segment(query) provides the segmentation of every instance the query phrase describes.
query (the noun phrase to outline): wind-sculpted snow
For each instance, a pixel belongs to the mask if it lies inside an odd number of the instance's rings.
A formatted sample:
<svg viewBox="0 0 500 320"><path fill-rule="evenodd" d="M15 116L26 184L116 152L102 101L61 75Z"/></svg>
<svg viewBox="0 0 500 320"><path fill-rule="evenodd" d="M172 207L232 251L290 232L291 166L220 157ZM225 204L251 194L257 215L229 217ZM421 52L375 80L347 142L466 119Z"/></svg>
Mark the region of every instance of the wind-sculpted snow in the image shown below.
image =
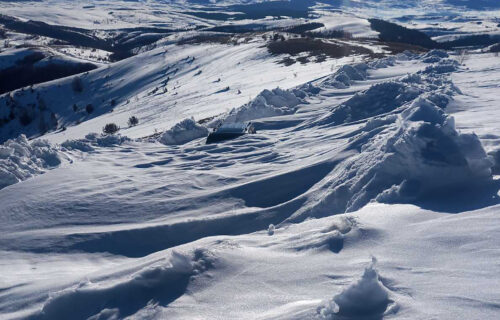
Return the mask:
<svg viewBox="0 0 500 320"><path fill-rule="evenodd" d="M491 281L493 289L499 268L489 262L495 258L494 243L499 227L496 223L498 182L492 181L492 167L498 171L500 160L497 144L499 137L484 131L472 134L479 126L467 126L445 113L451 101L455 116L460 108L474 110L474 103L467 104L447 72L418 72L429 67L458 64L436 51L425 57L405 53L375 62L345 66L331 76L309 76L297 88L263 91L252 101L210 122L253 122L258 132L211 144L202 143L210 125L196 123L193 119L184 120L162 134L132 141L123 136L91 134L84 139L64 141L58 154L72 157L72 163L2 191L0 246L6 263L0 264L3 286L0 292L0 316L41 319L177 319L202 317L209 319L380 319L398 313L404 317L447 319L451 305L459 309L452 316L479 314L485 319L494 319L499 307L492 301L498 290L483 290ZM217 100L220 105L231 105L226 98L202 87L194 93L197 97ZM482 212L468 212L456 202L465 193L464 202L470 202ZM381 259L378 267L361 264L371 253ZM231 83L232 94L240 97L255 95ZM128 136L140 137L139 126L123 129ZM179 108L187 108L191 100L177 100ZM433 66L422 60L437 56ZM115 123L122 125L131 112ZM25 196L18 200L19 190L26 190ZM464 67L453 79L468 72ZM468 94L469 102L480 98ZM108 113L101 121L112 121ZM141 126L149 120L140 117ZM68 130L57 134L70 136Z"/></svg>
<svg viewBox="0 0 500 320"><path fill-rule="evenodd" d="M396 80L378 83L372 86L367 90L356 94L352 97L340 105L333 108L331 112L313 123L314 126L319 125L337 125L352 122L395 111L406 103L412 101L421 95L425 95L427 98L443 108L447 106L453 95L460 92L450 80L439 75L432 73L425 72L420 74L409 74ZM328 79L324 84L331 85L331 83Z"/></svg>
<svg viewBox="0 0 500 320"><path fill-rule="evenodd" d="M353 81L358 81L365 80L367 75L367 71L369 67L368 65L362 63L351 66L352 65L345 65L339 68L340 69L326 81L330 85L336 88L342 89L345 88L350 87Z"/></svg>
<svg viewBox="0 0 500 320"><path fill-rule="evenodd" d="M386 202L411 202L423 197L446 190L447 192L480 184L491 180L493 162L487 155L476 135L457 132L453 118L448 116L435 104L421 97L404 106L403 112L369 120L350 140L349 148L360 152L356 155L346 160L334 169L323 187L325 194L304 211L309 215L320 216L337 212L356 211L371 201Z"/></svg>
<svg viewBox="0 0 500 320"><path fill-rule="evenodd" d="M227 123L232 123L243 122L261 118L290 114L294 112L296 107L301 101L300 97L305 95L301 90L285 90L278 88L271 90L264 90L254 99L250 103L246 104L241 107L231 110L224 120Z"/></svg>
<svg viewBox="0 0 500 320"><path fill-rule="evenodd" d="M392 56L388 56L390 57L387 57L375 60L369 63L369 65L371 68L378 69L387 68L395 65L397 61L396 57Z"/></svg>
<svg viewBox="0 0 500 320"><path fill-rule="evenodd" d="M326 302L324 306L318 308L318 313L322 319L381 319L386 314L392 313L396 311L397 307L389 298L389 290L381 283L377 270L375 269L376 259L372 257L372 263L365 269L361 278L356 282L346 288L332 299Z"/></svg>
<svg viewBox="0 0 500 320"><path fill-rule="evenodd" d="M442 74L451 73L457 71L459 67L459 65L458 61L451 59L442 59L444 60L440 60L436 63L427 67L426 69L422 71L422 73L427 74Z"/></svg>
<svg viewBox="0 0 500 320"><path fill-rule="evenodd" d="M92 282L82 283L74 288L67 289L52 295L44 305L40 313L32 317L36 319L86 319L92 317L93 319L110 318L122 318L133 314L144 307L153 299L164 306L183 294L190 277L206 270L211 264L210 258L202 251L196 251L193 261L187 256L178 253L174 251L169 259L165 259L151 266L145 267L130 275L106 284L102 283L93 284Z"/></svg>
<svg viewBox="0 0 500 320"><path fill-rule="evenodd" d="M96 133L88 133L84 139L71 140L67 140L60 145L67 150L79 150L84 152L88 152L93 151L95 147L111 147L120 145L128 141L132 141L128 137L119 135L104 135Z"/></svg>
<svg viewBox="0 0 500 320"><path fill-rule="evenodd" d="M449 56L447 52L443 50L431 50L422 56L422 61L426 63L436 63L442 60L443 59L449 58Z"/></svg>
<svg viewBox="0 0 500 320"><path fill-rule="evenodd" d="M197 124L193 118L187 118L173 126L172 128L164 132L160 138L160 142L166 145L180 145L199 138L206 137L208 134L208 129L201 125Z"/></svg>
<svg viewBox="0 0 500 320"><path fill-rule="evenodd" d="M61 158L56 147L52 146L48 141L42 140L36 140L30 143L24 135L20 135L18 138L8 140L0 146L0 189L12 184L25 180L36 175L44 173L48 169L56 167L61 164Z"/></svg>

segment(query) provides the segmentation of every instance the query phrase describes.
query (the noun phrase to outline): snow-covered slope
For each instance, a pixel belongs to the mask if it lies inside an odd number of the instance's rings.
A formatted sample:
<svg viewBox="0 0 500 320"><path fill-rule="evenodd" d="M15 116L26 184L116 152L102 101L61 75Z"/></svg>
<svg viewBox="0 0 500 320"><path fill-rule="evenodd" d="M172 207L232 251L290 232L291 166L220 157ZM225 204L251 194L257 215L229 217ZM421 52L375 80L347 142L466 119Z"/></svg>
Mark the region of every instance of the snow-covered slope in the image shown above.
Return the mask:
<svg viewBox="0 0 500 320"><path fill-rule="evenodd" d="M258 133L217 144L205 145L198 123L184 121L167 132L170 140L178 136L180 144L163 144L161 138L133 140L112 136L89 135L83 139L54 144L65 137L58 133L48 137L61 162L57 168L40 167L47 172L1 189L2 208L0 280L2 284L0 309L6 318L30 317L35 319L138 318L210 319L219 318L303 319L418 318L454 319L458 317L490 319L498 317L496 246L499 224L496 220L498 181L491 173L497 163L485 153L493 150L495 123L481 125L481 119L493 119L498 77L494 55L476 54L468 70L439 51L424 55L404 54L372 62L347 65L320 79L285 90L266 90L250 102L212 120L218 122L252 119ZM196 73L189 62L194 53L178 55L178 74ZM12 151L1 152L3 164L19 157L15 142L8 142ZM150 70L138 75L138 79L158 74L153 65ZM167 59L161 51L150 53L158 62ZM38 152L24 144L25 158ZM487 88L476 78L486 76L492 85ZM289 88L298 79L290 77ZM159 71L158 84L165 74Z"/></svg>
<svg viewBox="0 0 500 320"><path fill-rule="evenodd" d="M21 65L26 57L40 51L53 58L35 60L34 64L93 62L98 69L0 94L0 319L327 319L342 320L395 319L500 319L499 263L500 209L500 122L500 67L498 55L471 48L457 53L379 42L367 18L382 17L426 32L439 41L465 35L498 33L497 5L490 1L328 1L314 4L301 1L281 4L288 15L261 15L266 3L250 7L237 6L260 1L83 1L45 0L41 1L0 1L1 14L67 27L100 40L150 37L152 33L164 32L157 42L134 48L132 56L117 62L106 61L114 49L81 48L49 38L0 29L0 71ZM206 138L215 128L239 127L249 121L257 131L207 145ZM102 134L103 126L115 123L120 132ZM316 40L292 28L315 31Z"/></svg>

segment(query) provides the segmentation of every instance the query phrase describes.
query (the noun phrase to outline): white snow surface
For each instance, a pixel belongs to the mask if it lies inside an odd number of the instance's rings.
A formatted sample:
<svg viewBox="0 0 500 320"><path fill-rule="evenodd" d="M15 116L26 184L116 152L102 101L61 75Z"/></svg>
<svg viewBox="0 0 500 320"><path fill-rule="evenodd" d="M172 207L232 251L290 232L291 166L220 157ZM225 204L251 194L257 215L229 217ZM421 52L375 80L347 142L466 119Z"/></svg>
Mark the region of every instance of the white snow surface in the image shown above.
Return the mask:
<svg viewBox="0 0 500 320"><path fill-rule="evenodd" d="M21 109L37 102L57 111L59 129L30 141L23 135L6 140L0 147L0 319L298 319L496 319L500 317L499 213L500 131L500 66L495 55L475 52L461 65L452 53L434 51L421 55L405 53L376 60L357 57L287 67L277 63L282 57L269 55L260 39L237 45L209 44L175 45L165 41L165 46L81 75L84 91L74 93L71 76L1 96L0 104L14 99ZM5 2L5 14L92 29L97 25L109 29L159 23L189 27L193 18L180 12L186 8L184 2L104 2L50 0L51 8L44 2ZM435 6L455 8L443 1L402 2L387 1L346 2L357 15L341 13L315 18L326 23L325 30L343 28L359 37L373 37L363 16L371 10L393 18ZM214 124L251 121L258 132L207 146L204 138ZM119 135L100 135L103 125L113 122L122 127ZM0 132L4 138L20 129L18 121L10 121ZM125 127L128 118L134 114L140 120L137 126ZM88 101L95 107L92 114L84 110ZM28 136L37 137L35 130L27 125ZM2 118L8 115L8 108L0 105Z"/></svg>
<svg viewBox="0 0 500 320"><path fill-rule="evenodd" d="M39 174L43 173L47 170L59 166L62 161L57 148L53 146L46 140L35 140L30 143L24 135L21 135L15 139L8 140L0 146L0 189L12 184L25 180Z"/></svg>
<svg viewBox="0 0 500 320"><path fill-rule="evenodd" d="M198 138L205 137L208 135L208 129L205 127L196 123L193 118L189 118L180 122L168 130L163 133L160 138L160 142L166 145L177 145L184 144L190 141L194 140Z"/></svg>

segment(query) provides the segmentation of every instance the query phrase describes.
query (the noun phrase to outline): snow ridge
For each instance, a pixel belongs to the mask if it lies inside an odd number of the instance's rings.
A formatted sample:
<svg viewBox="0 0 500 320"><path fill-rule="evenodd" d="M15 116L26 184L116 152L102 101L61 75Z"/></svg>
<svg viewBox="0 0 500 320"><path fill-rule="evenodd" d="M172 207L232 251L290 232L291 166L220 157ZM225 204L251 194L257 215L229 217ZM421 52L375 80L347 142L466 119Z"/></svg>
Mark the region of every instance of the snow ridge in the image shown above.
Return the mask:
<svg viewBox="0 0 500 320"><path fill-rule="evenodd" d="M0 189L43 173L47 170L55 167L61 164L62 160L58 149L45 140L36 140L32 142L28 141L25 135L21 135L15 139L8 140L0 146Z"/></svg>

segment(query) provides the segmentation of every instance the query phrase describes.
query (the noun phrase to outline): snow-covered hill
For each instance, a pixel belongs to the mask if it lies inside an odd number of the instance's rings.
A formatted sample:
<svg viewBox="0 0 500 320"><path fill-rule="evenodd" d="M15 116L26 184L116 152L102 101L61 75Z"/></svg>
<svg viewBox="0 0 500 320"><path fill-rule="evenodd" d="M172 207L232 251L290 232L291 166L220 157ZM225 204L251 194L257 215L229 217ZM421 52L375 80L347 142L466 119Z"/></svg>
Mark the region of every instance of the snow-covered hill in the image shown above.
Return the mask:
<svg viewBox="0 0 500 320"><path fill-rule="evenodd" d="M300 319L376 315L403 318L455 318L457 314L495 318L497 293L491 284L498 270L492 262L498 224L495 217L497 181L491 176L494 159L486 156L486 151L495 151L494 144L481 145L479 138L491 141L492 135L460 133L446 109L457 112L458 127L477 128L478 124L467 124L469 110L478 114L474 118L488 117L489 108L475 108L466 102L474 88L473 74L499 75L487 65L495 62L494 55L477 55L482 63L468 71L437 52L425 56L403 55L366 64L347 65L333 74L289 91L270 91L258 96L253 102L231 112L225 121L233 121L232 113L254 121L258 133L216 145L205 145L203 137L179 146L165 146L159 142L87 138L54 146L61 163L58 168L1 190L3 219L1 245L4 251L2 309L7 317L28 316L50 319L101 317L170 318L245 318ZM461 84L458 88L451 82L450 72L453 77ZM368 203L374 200L381 203L411 203L415 205ZM262 110L273 110L262 118ZM424 63L432 56L435 64Z"/></svg>
<svg viewBox="0 0 500 320"><path fill-rule="evenodd" d="M147 37L165 27L170 30L150 44L134 46L130 57L110 62L114 46L98 49L8 29L0 56L0 71L24 65L27 56L39 56L33 65L92 63L98 68L0 94L0 319L444 319L496 319L500 317L500 282L498 275L500 137L499 133L500 69L498 54L488 52L489 47L470 47L456 51L430 50L407 43L391 43L379 39L368 18L383 18L425 31L439 42L459 35L496 34L498 27L494 9L471 8L472 1L351 1L318 3L311 7L297 0L298 12L290 12L290 4L258 4L253 1L76 1L48 0L31 2L1 1L2 12L24 25L28 19L56 25L55 29L90 38L98 44L123 45L129 39ZM257 132L207 145L207 135L216 128L237 127L249 121ZM274 12L277 6L291 16L263 16L261 5ZM120 128L116 134L102 134L103 126L114 123Z"/></svg>

